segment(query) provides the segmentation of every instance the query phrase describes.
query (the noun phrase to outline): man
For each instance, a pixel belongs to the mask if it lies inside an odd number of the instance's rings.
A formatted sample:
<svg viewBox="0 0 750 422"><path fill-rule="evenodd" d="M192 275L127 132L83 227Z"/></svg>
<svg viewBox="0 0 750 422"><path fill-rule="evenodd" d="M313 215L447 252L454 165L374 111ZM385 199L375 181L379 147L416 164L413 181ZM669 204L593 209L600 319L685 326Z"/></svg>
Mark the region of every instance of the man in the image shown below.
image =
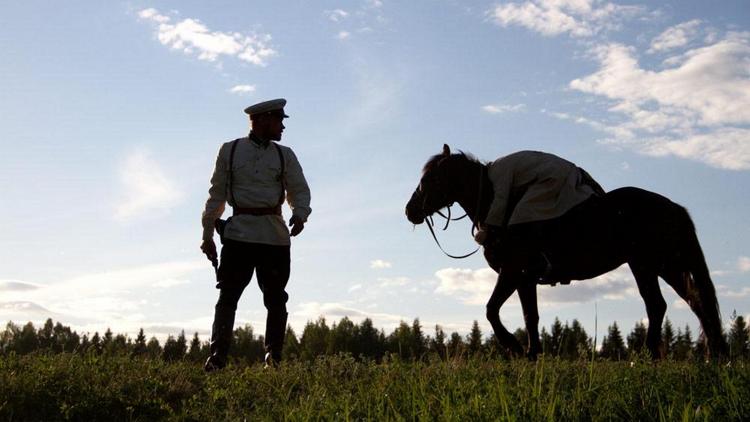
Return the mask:
<svg viewBox="0 0 750 422"><path fill-rule="evenodd" d="M288 117L283 110L287 100L275 99L250 106L244 110L249 116L251 124L249 136L223 144L219 151L204 212L202 216L203 238L201 249L214 264L218 258L213 236L214 227L219 231L222 243L221 260L217 272L217 287L220 291L213 322L210 346L211 354L205 365L205 370L210 372L225 367L232 335L236 308L239 298L255 272L267 312L265 339L265 365L276 365L281 361L287 317L286 304L289 295L285 291L290 269L290 236L296 236L302 231L310 213L310 191L297 158L290 148L279 145L284 128L283 119ZM293 214L289 222L291 233L284 223L280 207L286 198ZM226 203L233 207L232 217L227 221L220 220Z"/></svg>
<svg viewBox="0 0 750 422"><path fill-rule="evenodd" d="M605 193L599 184L584 170L572 163L552 154L534 151L521 151L498 159L488 164L488 176L493 186L494 196L485 220L475 238L477 242L485 246L485 253L505 271L519 272L544 280L551 270L552 264L544 252L544 246L553 230L566 218L574 218L583 208L592 204Z"/></svg>

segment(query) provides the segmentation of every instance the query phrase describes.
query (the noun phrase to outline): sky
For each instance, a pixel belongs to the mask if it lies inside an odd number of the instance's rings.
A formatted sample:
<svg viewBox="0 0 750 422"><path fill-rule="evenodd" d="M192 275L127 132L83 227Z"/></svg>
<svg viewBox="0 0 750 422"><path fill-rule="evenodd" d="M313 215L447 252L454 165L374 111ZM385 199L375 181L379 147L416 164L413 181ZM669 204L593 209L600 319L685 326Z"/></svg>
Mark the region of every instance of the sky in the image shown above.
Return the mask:
<svg viewBox="0 0 750 422"><path fill-rule="evenodd" d="M405 219L404 207L418 182L423 164L445 144L488 161L525 148L552 152L585 168L606 190L633 185L665 195L690 210L713 277L725 324L734 312L748 316L750 305L750 7L746 1L611 2L602 0L461 1L457 0L230 1L0 2L0 321L41 322L50 317L83 332L111 330L133 335L141 328L159 338L182 331L208 336L218 294L211 265L200 252L200 219L219 145L249 132L245 106L281 96L288 100L283 143L294 148L312 190L312 213L302 235L293 239L288 320L299 335L306 322L325 316L329 324L346 316L358 323L367 316L388 333L400 323L418 318L429 335L437 323L447 332L467 333L474 319L488 336L484 307L497 277L479 255L456 261L440 252L423 224L415 227ZM594 280L538 289L541 325L578 319L591 336L615 321L626 332L647 315L627 265ZM265 311L255 281L240 300L236 322L264 331ZM475 248L468 223L460 220L438 235L447 252L460 255ZM698 320L667 284L661 283L672 324L698 332ZM516 296L501 309L501 319L512 330L524 324Z"/></svg>

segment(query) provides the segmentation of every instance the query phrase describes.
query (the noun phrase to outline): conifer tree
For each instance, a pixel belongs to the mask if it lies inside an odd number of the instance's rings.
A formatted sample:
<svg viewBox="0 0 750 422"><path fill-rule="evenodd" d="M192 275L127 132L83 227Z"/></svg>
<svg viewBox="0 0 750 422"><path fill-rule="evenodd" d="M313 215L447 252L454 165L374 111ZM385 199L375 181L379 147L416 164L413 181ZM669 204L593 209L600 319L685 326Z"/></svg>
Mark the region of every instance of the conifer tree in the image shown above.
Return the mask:
<svg viewBox="0 0 750 422"><path fill-rule="evenodd" d="M162 353L162 349L159 342L157 338L152 336L148 342L146 346L146 352L148 357L152 359L158 358Z"/></svg>
<svg viewBox="0 0 750 422"><path fill-rule="evenodd" d="M143 328L140 328L137 336L135 342L133 349L133 356L142 356L146 354L147 350L146 337Z"/></svg>
<svg viewBox="0 0 750 422"><path fill-rule="evenodd" d="M472 326L471 330L467 336L466 340L467 346L467 350L470 355L475 355L481 352L482 346L482 333L477 320L474 320Z"/></svg>
<svg viewBox="0 0 750 422"><path fill-rule="evenodd" d="M456 332L453 332L450 337L447 347L447 354L449 358L456 358L462 356L465 352L465 347L466 347L460 334Z"/></svg>
<svg viewBox="0 0 750 422"><path fill-rule="evenodd" d="M284 345L282 351L284 360L294 360L299 358L301 352L300 348L300 344L293 329L292 329L291 325L287 325L284 341Z"/></svg>
<svg viewBox="0 0 750 422"><path fill-rule="evenodd" d="M638 354L645 349L647 334L647 329L645 325L642 321L637 321L631 333L627 337L627 350L628 354L631 358Z"/></svg>
<svg viewBox="0 0 750 422"><path fill-rule="evenodd" d="M666 317L663 324L662 333L662 341L664 352L664 357L669 357L672 353L673 348L675 340L674 330L670 320Z"/></svg>
<svg viewBox="0 0 750 422"><path fill-rule="evenodd" d="M445 360L446 358L446 353L445 334L443 330L440 326L436 324L435 327L435 337L431 340L430 344L429 349L431 353L435 353L440 359Z"/></svg>
<svg viewBox="0 0 750 422"><path fill-rule="evenodd" d="M730 352L730 357L733 359L746 359L750 354L750 345L748 339L748 327L743 315L737 315L736 310L733 313L731 318L732 322L728 337L728 340Z"/></svg>
<svg viewBox="0 0 750 422"><path fill-rule="evenodd" d="M600 353L602 357L613 360L620 360L624 359L626 355L626 351L622 337L616 322L614 322L612 326L608 327L608 334L602 341L602 347Z"/></svg>
<svg viewBox="0 0 750 422"><path fill-rule="evenodd" d="M202 362L204 357L201 352L201 347L202 345L199 337L198 332L195 332L193 337L190 342L189 350L188 351L187 356L190 361L197 362Z"/></svg>

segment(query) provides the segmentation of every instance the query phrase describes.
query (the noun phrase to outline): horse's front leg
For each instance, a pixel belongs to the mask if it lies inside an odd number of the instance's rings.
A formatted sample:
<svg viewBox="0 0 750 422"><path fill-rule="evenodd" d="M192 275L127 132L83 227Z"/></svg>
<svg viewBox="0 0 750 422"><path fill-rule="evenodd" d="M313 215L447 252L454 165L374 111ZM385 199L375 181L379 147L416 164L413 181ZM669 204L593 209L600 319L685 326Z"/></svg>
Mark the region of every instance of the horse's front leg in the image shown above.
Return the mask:
<svg viewBox="0 0 750 422"><path fill-rule="evenodd" d="M530 360L536 360L537 356L541 351L541 345L539 337L538 328L539 317L537 304L536 283L532 280L522 280L517 288L519 297L524 315L524 319L528 337L528 351L527 355Z"/></svg>
<svg viewBox="0 0 750 422"><path fill-rule="evenodd" d="M516 283L514 278L510 277L505 277L502 271L498 277L494 290L486 306L486 316L492 327L499 344L509 349L513 355L518 356L523 355L523 348L517 339L502 324L499 317L499 309L516 289Z"/></svg>

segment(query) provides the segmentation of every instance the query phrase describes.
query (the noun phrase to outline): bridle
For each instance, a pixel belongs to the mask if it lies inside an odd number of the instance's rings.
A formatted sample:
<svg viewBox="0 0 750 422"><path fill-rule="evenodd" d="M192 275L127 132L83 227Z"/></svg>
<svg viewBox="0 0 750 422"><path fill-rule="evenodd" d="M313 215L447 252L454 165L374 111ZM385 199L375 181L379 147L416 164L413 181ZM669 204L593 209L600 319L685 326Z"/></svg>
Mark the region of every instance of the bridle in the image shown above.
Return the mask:
<svg viewBox="0 0 750 422"><path fill-rule="evenodd" d="M462 259L474 255L481 247L480 245L473 251L464 255L458 256L453 255L446 252L438 240L433 228L434 222L431 215L427 215L425 218L425 222L429 229L435 242L443 253L449 257L456 259ZM479 177L479 186L476 213L475 217L472 222L471 234L473 239L475 235L475 231L478 227L477 219L479 218L483 188L485 166L480 164ZM450 203L446 206L447 210L447 216L438 210L435 212L447 220L442 230L444 231L448 228L450 221L458 221L468 216L468 212L462 216L451 220L451 207L454 203ZM424 211L424 201L423 203L423 213Z"/></svg>

